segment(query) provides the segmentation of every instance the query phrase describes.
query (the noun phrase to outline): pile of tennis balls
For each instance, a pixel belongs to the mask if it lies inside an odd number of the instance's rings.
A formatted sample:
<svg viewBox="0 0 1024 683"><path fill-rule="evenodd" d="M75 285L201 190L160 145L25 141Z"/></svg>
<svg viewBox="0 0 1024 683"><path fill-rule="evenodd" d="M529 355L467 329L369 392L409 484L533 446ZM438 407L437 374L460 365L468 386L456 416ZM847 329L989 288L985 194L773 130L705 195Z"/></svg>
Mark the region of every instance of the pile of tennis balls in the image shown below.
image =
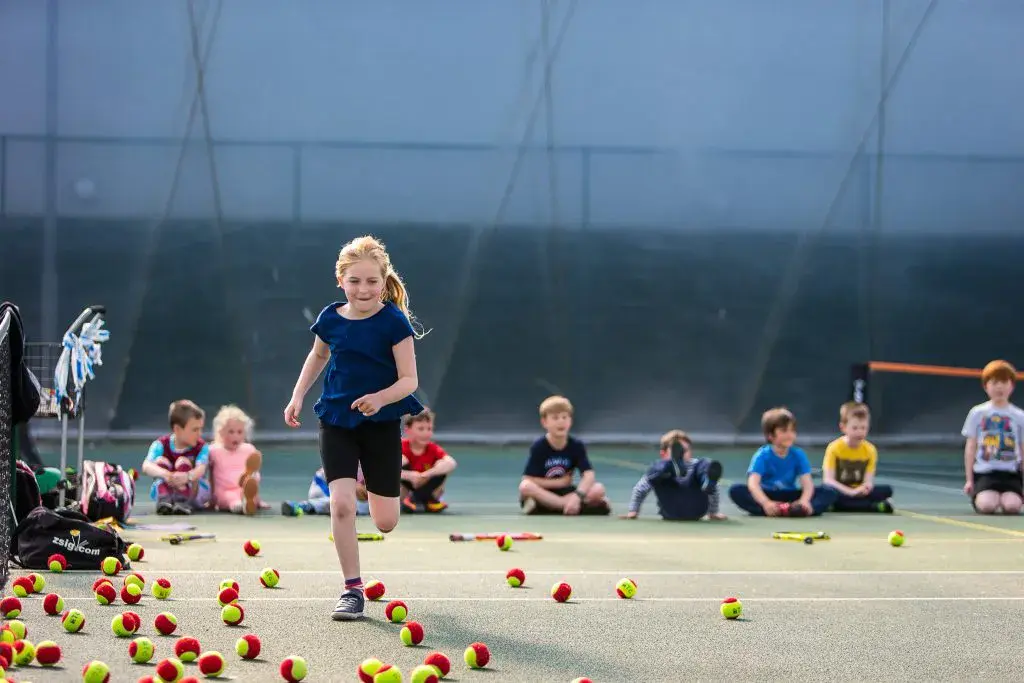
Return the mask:
<svg viewBox="0 0 1024 683"><path fill-rule="evenodd" d="M32 573L14 579L11 585L14 595L0 599L0 614L8 620L0 629L0 683L6 683L6 670L11 666L29 666L34 662L44 667L51 667L61 663L62 649L51 640L34 644L27 639L28 629L18 618L23 614L22 600L41 593L47 584L42 574ZM209 678L222 677L229 665L221 652L203 649L198 639L185 635L175 641L173 655L157 661L152 674L139 678L139 683L198 683L197 676L186 676L185 663L196 664L199 675ZM102 576L93 583L92 590L98 605L115 605L119 597L127 606L141 602L147 582L142 574L134 572L125 575L119 591L113 580L125 569L116 557L106 557L101 562ZM127 648L129 656L135 664L149 664L156 658L156 647L150 638L137 635L143 626L140 615L130 610L115 613L110 624L115 638L131 638ZM86 615L78 609L66 609L64 600L58 593L50 592L42 600L44 614L60 617L63 628L70 634L81 632L86 623ZM239 626L244 618L244 611L239 602L240 585L233 579L225 579L220 585L217 599L222 609L221 618L227 626ZM279 667L280 678L290 683L298 683L308 675L308 666L302 657L293 654L282 661ZM81 674L83 683L110 683L110 668L104 661L94 660L85 664ZM260 639L255 634L246 634L237 639L235 651L242 660L252 660L258 657L262 647ZM179 626L176 617L171 612L161 612L154 618L153 629L163 636L173 635ZM166 600L172 595L173 587L168 579L161 577L153 580L149 590L156 600ZM279 584L280 574L275 568L265 568L258 577L262 586L271 589ZM62 554L54 554L47 559L49 570L57 575L69 568L68 562ZM145 551L140 544L131 544L125 553L133 561L141 561ZM247 541L243 548L248 556L257 556L260 550L259 541Z"/></svg>

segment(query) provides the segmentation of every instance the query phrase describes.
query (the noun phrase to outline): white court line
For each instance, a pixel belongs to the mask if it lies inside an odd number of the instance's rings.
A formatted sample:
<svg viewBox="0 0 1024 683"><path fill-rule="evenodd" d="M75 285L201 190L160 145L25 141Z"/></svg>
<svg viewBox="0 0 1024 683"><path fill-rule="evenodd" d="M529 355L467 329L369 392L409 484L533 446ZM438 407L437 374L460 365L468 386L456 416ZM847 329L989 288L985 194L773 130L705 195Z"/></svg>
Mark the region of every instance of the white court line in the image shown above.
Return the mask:
<svg viewBox="0 0 1024 683"><path fill-rule="evenodd" d="M794 596L790 597L742 598L743 603L764 603L875 602L983 602L990 601L1009 602L1024 602L1024 596L996 597L967 597L926 596L918 597L904 596L884 597L876 596L854 597L821 597ZM539 602L553 602L551 597L540 598L445 596L401 596L405 600L440 602L485 602L494 603ZM654 597L650 598L634 598L632 602L707 603L721 603L722 597ZM327 597L314 597L244 598L240 600L243 604L251 602L301 602L332 603L337 601L336 595ZM159 602L163 604L186 603L217 603L217 598L172 598ZM568 602L610 602L623 603L625 600L615 597L573 598ZM63 599L67 602L95 602L95 598L74 597Z"/></svg>
<svg viewBox="0 0 1024 683"><path fill-rule="evenodd" d="M690 571L684 570L536 570L532 569L527 572L531 575L571 576L656 576L677 577L700 576L789 576L793 575L808 576L933 576L956 575L973 576L1004 575L1011 576L1024 575L1024 570L694 570ZM390 575L440 576L447 575L478 576L505 576L506 570L431 570L385 569L364 572L367 576ZM259 575L262 571L231 569L209 570L183 570L142 567L139 572L145 575L220 576L225 578L234 575ZM282 575L340 576L340 569L328 570L281 570ZM92 578L95 573L83 573ZM74 572L65 576L77 576Z"/></svg>

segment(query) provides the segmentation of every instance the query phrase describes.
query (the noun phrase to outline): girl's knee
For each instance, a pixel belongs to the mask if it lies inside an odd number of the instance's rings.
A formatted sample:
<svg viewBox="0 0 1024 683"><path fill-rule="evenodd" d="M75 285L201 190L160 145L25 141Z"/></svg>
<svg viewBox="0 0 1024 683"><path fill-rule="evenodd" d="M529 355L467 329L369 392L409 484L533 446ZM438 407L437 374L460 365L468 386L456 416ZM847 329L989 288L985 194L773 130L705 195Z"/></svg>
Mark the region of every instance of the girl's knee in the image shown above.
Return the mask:
<svg viewBox="0 0 1024 683"><path fill-rule="evenodd" d="M381 533L389 533L397 527L398 521L398 515L384 514L379 514L375 517L372 517L375 525Z"/></svg>
<svg viewBox="0 0 1024 683"><path fill-rule="evenodd" d="M1001 501L1001 505L1003 513L1009 515L1015 515L1020 514L1022 507L1022 498L1012 493L1002 494Z"/></svg>
<svg viewBox="0 0 1024 683"><path fill-rule="evenodd" d="M330 500L331 515L340 519L353 519L356 515L356 504L354 498L353 500L332 496Z"/></svg>

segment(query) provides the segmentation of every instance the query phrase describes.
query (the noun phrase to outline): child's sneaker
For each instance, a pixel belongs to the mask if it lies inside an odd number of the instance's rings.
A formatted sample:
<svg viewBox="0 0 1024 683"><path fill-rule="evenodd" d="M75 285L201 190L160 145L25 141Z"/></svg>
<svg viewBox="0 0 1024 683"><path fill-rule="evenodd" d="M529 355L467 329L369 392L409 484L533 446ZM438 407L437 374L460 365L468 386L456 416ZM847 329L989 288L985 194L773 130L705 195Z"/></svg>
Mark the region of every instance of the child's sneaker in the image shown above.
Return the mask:
<svg viewBox="0 0 1024 683"><path fill-rule="evenodd" d="M891 503L887 500L878 503L877 508L879 512L884 513L890 514L894 512L894 509Z"/></svg>
<svg viewBox="0 0 1024 683"><path fill-rule="evenodd" d="M537 513L539 507L535 499L531 498L526 498L521 500L521 507L523 515L532 515Z"/></svg>
<svg viewBox="0 0 1024 683"><path fill-rule="evenodd" d="M245 479L243 486L243 510L245 515L250 516L254 515L258 508L259 479L253 477L249 477Z"/></svg>
<svg viewBox="0 0 1024 683"><path fill-rule="evenodd" d="M417 504L412 498L411 496L407 496L401 499L401 511L405 513L415 513L419 511L419 508Z"/></svg>
<svg viewBox="0 0 1024 683"><path fill-rule="evenodd" d="M365 600L362 590L357 588L347 590L341 594L332 613L332 620L355 620L363 617Z"/></svg>
<svg viewBox="0 0 1024 683"><path fill-rule="evenodd" d="M158 515L169 515L173 514L173 507L172 503L166 500L161 500L157 502L156 511Z"/></svg>
<svg viewBox="0 0 1024 683"><path fill-rule="evenodd" d="M172 513L176 515L192 515L192 510L191 506L187 503L183 502L177 502L172 504Z"/></svg>
<svg viewBox="0 0 1024 683"><path fill-rule="evenodd" d="M431 499L426 503L425 507L427 511L433 513L437 513L442 512L447 509L448 505L444 502L436 499Z"/></svg>
<svg viewBox="0 0 1024 683"><path fill-rule="evenodd" d="M296 501L284 501L281 506L281 511L282 515L295 517L305 514L312 514L314 513L312 505L305 501L298 502Z"/></svg>
<svg viewBox="0 0 1024 683"><path fill-rule="evenodd" d="M708 493L715 486L722 476L723 470L722 466L718 461L714 461L707 467L707 471L701 481L701 488L704 493Z"/></svg>

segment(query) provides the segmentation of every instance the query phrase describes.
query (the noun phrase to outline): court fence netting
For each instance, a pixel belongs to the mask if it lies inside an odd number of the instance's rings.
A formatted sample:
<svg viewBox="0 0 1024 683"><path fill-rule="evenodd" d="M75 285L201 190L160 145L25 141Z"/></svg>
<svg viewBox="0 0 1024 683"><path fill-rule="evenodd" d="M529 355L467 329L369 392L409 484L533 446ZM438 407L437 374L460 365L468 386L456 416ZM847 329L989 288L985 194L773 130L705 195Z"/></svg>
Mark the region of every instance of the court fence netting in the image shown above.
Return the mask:
<svg viewBox="0 0 1024 683"><path fill-rule="evenodd" d="M0 321L0 454L3 464L0 468L0 593L5 589L9 578L9 564L14 526L12 503L12 470L15 461L14 446L13 401L12 369L13 357L10 334L13 314L7 310Z"/></svg>

